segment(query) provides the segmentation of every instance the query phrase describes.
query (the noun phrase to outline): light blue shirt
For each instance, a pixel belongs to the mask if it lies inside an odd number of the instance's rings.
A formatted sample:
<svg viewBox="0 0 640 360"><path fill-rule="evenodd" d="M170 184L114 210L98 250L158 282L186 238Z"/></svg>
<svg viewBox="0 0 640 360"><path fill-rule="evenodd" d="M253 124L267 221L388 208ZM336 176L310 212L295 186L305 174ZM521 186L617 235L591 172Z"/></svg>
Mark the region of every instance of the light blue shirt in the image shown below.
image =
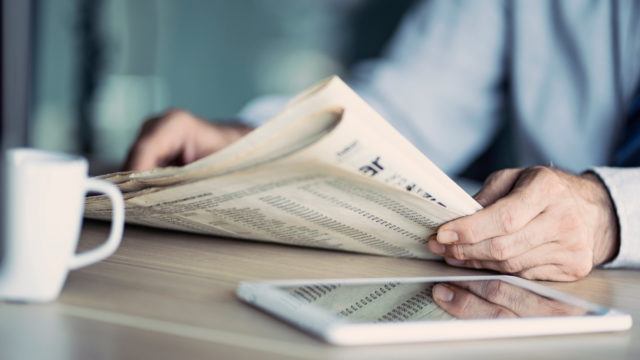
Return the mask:
<svg viewBox="0 0 640 360"><path fill-rule="evenodd" d="M640 168L619 169L607 167L625 120L626 112L639 84L640 74L640 2L631 1L566 0L503 1L495 0L468 1L438 0L421 3L406 17L383 57L358 65L350 82L354 89L425 154L449 174L458 174L487 147L504 121L513 121L517 162L521 166L551 163L560 168L580 172L591 169L600 176L608 188L614 202L619 220L621 245L619 254L609 267L640 267ZM255 101L244 113L248 119L263 119L283 103L278 100Z"/></svg>

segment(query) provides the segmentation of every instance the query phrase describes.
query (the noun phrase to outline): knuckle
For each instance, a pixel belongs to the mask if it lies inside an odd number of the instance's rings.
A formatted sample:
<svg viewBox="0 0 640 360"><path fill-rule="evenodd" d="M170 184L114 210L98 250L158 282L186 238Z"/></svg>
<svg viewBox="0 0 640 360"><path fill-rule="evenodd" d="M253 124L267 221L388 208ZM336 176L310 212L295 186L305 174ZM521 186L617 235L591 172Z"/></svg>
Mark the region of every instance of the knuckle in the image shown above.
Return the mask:
<svg viewBox="0 0 640 360"><path fill-rule="evenodd" d="M170 109L163 115L161 120L166 124L183 124L192 121L195 117L189 112L185 110L179 109Z"/></svg>
<svg viewBox="0 0 640 360"><path fill-rule="evenodd" d="M499 307L495 307L492 311L491 317L494 318L502 318L513 317L513 316L510 312L503 308Z"/></svg>
<svg viewBox="0 0 640 360"><path fill-rule="evenodd" d="M188 117L192 115L187 111L183 109L177 108L169 108L164 112L162 117L165 118L175 118Z"/></svg>
<svg viewBox="0 0 640 360"><path fill-rule="evenodd" d="M513 260L505 260L500 263L500 267L503 271L503 272L512 274L521 271L522 269L521 265L517 262Z"/></svg>
<svg viewBox="0 0 640 360"><path fill-rule="evenodd" d="M523 278L529 280L538 280L538 276L533 272L527 271L525 271L518 274L518 275Z"/></svg>
<svg viewBox="0 0 640 360"><path fill-rule="evenodd" d="M489 240L489 253L490 257L496 260L506 260L509 255L508 251L509 251L507 244L500 238L494 238Z"/></svg>
<svg viewBox="0 0 640 360"><path fill-rule="evenodd" d="M465 256L463 246L459 245L451 245L450 250L452 255L454 259L459 260L465 260Z"/></svg>
<svg viewBox="0 0 640 360"><path fill-rule="evenodd" d="M501 178L509 175L516 171L522 170L518 168L504 168L506 169L498 170L491 174L493 176L496 178Z"/></svg>
<svg viewBox="0 0 640 360"><path fill-rule="evenodd" d="M474 229L477 223L476 219L473 215L469 215L452 221L447 229L454 229L459 236L458 243L476 243L476 237Z"/></svg>
<svg viewBox="0 0 640 360"><path fill-rule="evenodd" d="M559 193L565 190L564 182L561 179L556 170L545 166L537 166L533 168L534 170L534 175L533 179L544 189L548 192L552 194Z"/></svg>
<svg viewBox="0 0 640 360"><path fill-rule="evenodd" d="M514 240L514 241L520 245L520 248L532 249L537 246L536 242L537 243L534 238L536 236L543 236L539 233L532 233L529 231L520 231L522 232L518 233Z"/></svg>
<svg viewBox="0 0 640 360"><path fill-rule="evenodd" d="M567 211L562 215L560 223L560 232L568 232L572 231L576 229L580 229L581 225L581 218L575 212L571 211Z"/></svg>
<svg viewBox="0 0 640 360"><path fill-rule="evenodd" d="M168 131L179 124L183 124L194 117L186 111L178 109L169 109L157 117L153 117L146 120L143 125L141 134L144 136L151 136L156 133Z"/></svg>
<svg viewBox="0 0 640 360"><path fill-rule="evenodd" d="M503 177L508 174L508 169L504 169L502 170L496 171L490 174L487 178L485 182L485 184L489 184L493 183Z"/></svg>
<svg viewBox="0 0 640 360"><path fill-rule="evenodd" d="M472 307L472 299L469 293L465 292L457 292L456 294L457 302L457 306L461 314L462 313L463 314L468 311L473 310Z"/></svg>
<svg viewBox="0 0 640 360"><path fill-rule="evenodd" d="M531 167L531 171L534 175L536 178L543 179L551 179L555 174L553 170L546 166L539 165Z"/></svg>
<svg viewBox="0 0 640 360"><path fill-rule="evenodd" d="M472 224L463 224L458 232L461 238L460 240L464 243L474 243L478 241L477 237L473 229L474 228Z"/></svg>
<svg viewBox="0 0 640 360"><path fill-rule="evenodd" d="M499 173L504 170L502 170L491 173L485 180L484 183L486 185L492 184L496 179L496 178L500 176Z"/></svg>
<svg viewBox="0 0 640 360"><path fill-rule="evenodd" d="M586 277L591 271L593 267L593 264L590 257L586 255L580 257L581 259L574 264L572 269L571 274L577 278L575 279L580 279Z"/></svg>
<svg viewBox="0 0 640 360"><path fill-rule="evenodd" d="M502 281L496 280L491 280L486 283L485 288L485 295L487 299L492 302L496 302L500 300L502 296L503 292L503 285Z"/></svg>
<svg viewBox="0 0 640 360"><path fill-rule="evenodd" d="M515 227L515 222L514 218L513 213L504 207L495 212L495 221L497 226L499 230L506 234L511 233L516 230Z"/></svg>
<svg viewBox="0 0 640 360"><path fill-rule="evenodd" d="M509 178L513 172L519 171L522 169L512 168L508 168L500 170L494 172L489 175L484 182L484 188L491 187L505 181L505 179Z"/></svg>

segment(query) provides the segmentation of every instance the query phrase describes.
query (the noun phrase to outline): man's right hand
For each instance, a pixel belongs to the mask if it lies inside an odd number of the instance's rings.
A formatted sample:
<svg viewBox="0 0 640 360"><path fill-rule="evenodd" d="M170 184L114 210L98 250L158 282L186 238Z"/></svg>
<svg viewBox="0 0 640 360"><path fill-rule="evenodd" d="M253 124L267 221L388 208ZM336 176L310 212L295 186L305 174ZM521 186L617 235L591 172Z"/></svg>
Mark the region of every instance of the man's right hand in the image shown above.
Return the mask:
<svg viewBox="0 0 640 360"><path fill-rule="evenodd" d="M183 110L170 110L159 116L147 120L142 127L137 138L131 148L125 166L125 170L142 171L164 166L187 164L213 153L223 148L237 140L252 130L251 128L243 125L230 125L210 123Z"/></svg>

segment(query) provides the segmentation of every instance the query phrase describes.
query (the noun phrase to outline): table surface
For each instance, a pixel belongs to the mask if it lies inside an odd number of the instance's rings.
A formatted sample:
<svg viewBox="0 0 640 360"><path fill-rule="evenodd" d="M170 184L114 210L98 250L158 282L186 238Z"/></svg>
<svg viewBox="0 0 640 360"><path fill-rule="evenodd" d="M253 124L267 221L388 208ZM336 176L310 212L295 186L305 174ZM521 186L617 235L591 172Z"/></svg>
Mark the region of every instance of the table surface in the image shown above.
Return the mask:
<svg viewBox="0 0 640 360"><path fill-rule="evenodd" d="M472 358L511 359L515 357L546 358L579 357L585 359L640 358L640 324L627 332L530 338L357 347L344 348L327 345L237 300L233 293L239 281L247 280L302 278L331 278L481 274L481 272L451 268L440 262L391 258L226 239L131 226L126 229L122 245L112 257L99 263L70 273L61 297L55 303L36 305L0 304L0 359L205 359L243 358L277 359L300 358L306 359L327 358L356 359L393 358ZM572 283L548 283L553 287L598 303L628 311L636 320L640 314L640 272L620 270L596 270L586 279ZM79 248L84 249L98 245L106 236L108 225L98 222L86 222Z"/></svg>

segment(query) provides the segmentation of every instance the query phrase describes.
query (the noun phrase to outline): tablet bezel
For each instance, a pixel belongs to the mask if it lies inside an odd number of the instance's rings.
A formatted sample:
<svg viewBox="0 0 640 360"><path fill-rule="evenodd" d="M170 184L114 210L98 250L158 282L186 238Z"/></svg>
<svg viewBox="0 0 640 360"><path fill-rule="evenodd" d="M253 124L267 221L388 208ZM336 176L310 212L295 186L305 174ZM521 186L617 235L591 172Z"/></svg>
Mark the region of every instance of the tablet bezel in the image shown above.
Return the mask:
<svg viewBox="0 0 640 360"><path fill-rule="evenodd" d="M316 279L282 280L258 282L240 282L236 294L240 299L269 313L309 333L335 345L363 345L452 340L496 338L617 331L629 329L632 324L631 316L620 311L595 304L562 292L521 278L505 275L487 275L481 276L407 277L336 279ZM295 299L279 287L319 284L370 284L386 282L396 282L407 283L430 282L481 281L484 280L501 280L543 296L587 309L595 314L576 316L536 317L509 319L482 319L447 321L418 321L391 323L356 323L341 318L319 307L309 306L295 308L287 307L285 303L287 298Z"/></svg>

